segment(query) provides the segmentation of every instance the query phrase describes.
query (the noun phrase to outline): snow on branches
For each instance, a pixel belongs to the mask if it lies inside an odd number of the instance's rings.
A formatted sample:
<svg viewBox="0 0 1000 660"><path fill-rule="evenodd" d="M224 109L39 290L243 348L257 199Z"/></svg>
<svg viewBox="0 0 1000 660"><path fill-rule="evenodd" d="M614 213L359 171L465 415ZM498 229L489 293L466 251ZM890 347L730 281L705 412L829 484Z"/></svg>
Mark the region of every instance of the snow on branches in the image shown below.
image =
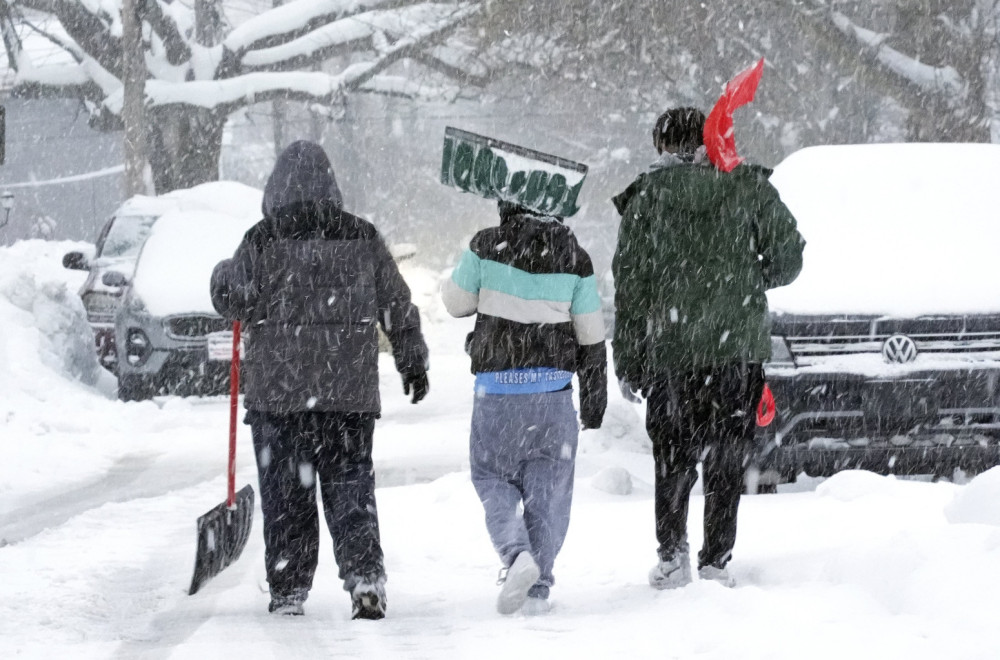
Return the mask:
<svg viewBox="0 0 1000 660"><path fill-rule="evenodd" d="M268 7L233 28L225 24L226 2L215 0L215 14L197 15L197 5L213 5L212 0L188 4L169 0L135 0L142 22L147 75L146 106L152 108L178 104L227 112L252 103L279 98L333 103L344 93L359 90L407 94L418 88L423 96L434 93L427 85L403 85L397 77L380 75L394 62L440 46L447 36L479 10L479 2L408 2L397 0L296 0L277 7ZM15 91L28 95L82 96L97 114L120 115L123 106L121 0L0 0L8 59L16 72L13 81ZM20 35L44 37L45 51L23 47ZM330 72L317 66L339 55L345 63L339 71ZM206 30L203 22L214 19L215 24ZM219 34L218 41L204 35Z"/></svg>

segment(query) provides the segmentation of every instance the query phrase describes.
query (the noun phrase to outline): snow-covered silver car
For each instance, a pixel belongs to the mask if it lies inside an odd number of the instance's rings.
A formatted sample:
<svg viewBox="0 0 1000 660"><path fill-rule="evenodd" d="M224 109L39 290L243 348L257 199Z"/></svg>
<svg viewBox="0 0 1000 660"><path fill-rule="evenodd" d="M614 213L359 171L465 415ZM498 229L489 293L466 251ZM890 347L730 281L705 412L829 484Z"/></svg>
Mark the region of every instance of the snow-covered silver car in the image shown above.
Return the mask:
<svg viewBox="0 0 1000 660"><path fill-rule="evenodd" d="M115 372L117 361L114 340L114 317L121 301L121 288L105 285L102 280L104 273L114 270L130 278L134 270L135 260L158 214L131 209L126 204L105 223L98 237L93 257L77 251L67 253L63 258L64 267L74 270L88 270L89 274L79 292L87 314L87 318L93 331L99 362L110 371Z"/></svg>
<svg viewBox="0 0 1000 660"><path fill-rule="evenodd" d="M261 194L253 188L230 182L210 182L195 187L173 191L157 197L137 195L124 202L103 227L96 242L95 255L89 255L79 252L69 252L63 258L64 267L75 270L89 270L89 275L79 292L95 337L95 342L100 363L112 372L117 372L117 352L115 344L115 316L122 301L123 283L130 281L135 271L136 261L153 225L161 215L174 211L208 210L230 215L259 217ZM118 273L121 277L111 276L112 285L106 284L104 277L106 273Z"/></svg>
<svg viewBox="0 0 1000 660"><path fill-rule="evenodd" d="M231 257L243 235L260 217L260 191L240 184L214 184L211 194L231 198L232 214L208 210L172 210L158 217L138 257L133 277L112 271L104 274L104 283L123 290L122 303L115 316L115 339L118 356L118 395L123 400L143 400L158 394L194 395L222 393L228 390L231 350L231 325L214 311L209 293L211 271L220 260Z"/></svg>
<svg viewBox="0 0 1000 660"><path fill-rule="evenodd" d="M760 484L769 489L801 472L820 477L845 469L863 469L886 474L926 474L949 476L957 468L973 474L1000 463L1000 279L995 271L1000 234L996 208L1000 208L1000 144L881 144L813 147L794 153L777 167L771 179L795 217L807 242L802 273L792 285L770 291L773 357L764 367L777 404L776 422L761 432L757 466L762 470Z"/></svg>

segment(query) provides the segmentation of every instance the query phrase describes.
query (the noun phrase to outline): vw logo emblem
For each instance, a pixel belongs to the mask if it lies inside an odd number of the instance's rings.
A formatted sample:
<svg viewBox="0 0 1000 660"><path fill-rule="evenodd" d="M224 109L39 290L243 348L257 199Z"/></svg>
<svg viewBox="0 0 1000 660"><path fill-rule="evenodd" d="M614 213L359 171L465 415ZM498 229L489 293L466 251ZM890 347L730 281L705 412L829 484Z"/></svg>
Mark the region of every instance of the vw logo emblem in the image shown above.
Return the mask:
<svg viewBox="0 0 1000 660"><path fill-rule="evenodd" d="M918 352L916 344L912 339L904 335L897 334L888 338L883 345L882 354L886 362L903 364L912 362L916 359Z"/></svg>

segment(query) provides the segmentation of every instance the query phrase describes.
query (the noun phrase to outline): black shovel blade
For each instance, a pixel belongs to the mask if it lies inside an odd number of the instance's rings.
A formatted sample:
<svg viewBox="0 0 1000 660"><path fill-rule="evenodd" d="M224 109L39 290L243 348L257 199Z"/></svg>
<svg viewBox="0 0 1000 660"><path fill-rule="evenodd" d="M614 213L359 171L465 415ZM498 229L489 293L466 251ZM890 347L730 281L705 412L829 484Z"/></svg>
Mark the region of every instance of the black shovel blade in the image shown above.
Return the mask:
<svg viewBox="0 0 1000 660"><path fill-rule="evenodd" d="M238 559L246 545L251 531L254 511L254 492L249 483L236 493L234 506L231 510L225 502L213 508L197 520L198 538L195 567L189 595L193 595L208 581Z"/></svg>

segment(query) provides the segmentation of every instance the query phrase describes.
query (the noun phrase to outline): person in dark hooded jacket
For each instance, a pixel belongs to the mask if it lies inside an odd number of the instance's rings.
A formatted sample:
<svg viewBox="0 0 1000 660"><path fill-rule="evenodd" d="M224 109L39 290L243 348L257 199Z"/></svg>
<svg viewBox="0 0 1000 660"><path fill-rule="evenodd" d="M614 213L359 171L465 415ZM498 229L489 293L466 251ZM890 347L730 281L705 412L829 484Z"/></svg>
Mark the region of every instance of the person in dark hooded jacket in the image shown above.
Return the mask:
<svg viewBox="0 0 1000 660"><path fill-rule="evenodd" d="M300 615L318 562L319 528L315 489L318 485L344 588L352 595L353 618L380 619L386 611L385 576L374 492L372 449L374 423L380 412L377 323L391 340L396 368L402 376L404 392L417 404L428 392L427 349L421 333L419 313L390 253L373 224L345 211L330 162L320 146L301 140L290 145L279 157L264 189L263 219L247 232L232 258L217 264L210 283L215 309L227 319L241 321L247 333L244 391L257 459L264 524L265 562L271 597L269 612Z"/></svg>
<svg viewBox="0 0 1000 660"><path fill-rule="evenodd" d="M703 143L705 116L695 108L672 108L658 118L652 137L660 159L612 201L622 217L613 265L616 318L613 342L615 368L627 399L640 390L647 396L646 426L653 445L655 468L655 507L659 562L649 573L650 586L660 589L681 587L691 581L687 527L689 495L698 477L697 464L702 461L705 499L704 544L698 555L699 577L729 585L733 583L727 569L736 538L737 511L744 486L744 458L754 434L756 409L764 386L763 362L770 357L770 327L766 290L793 282L801 269L804 244L792 216L769 181L769 169L742 164L729 173L721 172L706 158Z"/></svg>
<svg viewBox="0 0 1000 660"><path fill-rule="evenodd" d="M507 572L496 605L501 614L546 612L553 579L552 568L568 529L579 426L573 404L571 383L574 372L579 375L582 428L599 429L605 412L607 387L605 333L593 265L571 230L558 218L541 215L509 202L499 202L501 225L478 232L441 291L448 312L457 317L478 315L469 347L476 383L470 443L471 478L485 509L487 530ZM518 505L523 503L523 516L518 515Z"/></svg>

